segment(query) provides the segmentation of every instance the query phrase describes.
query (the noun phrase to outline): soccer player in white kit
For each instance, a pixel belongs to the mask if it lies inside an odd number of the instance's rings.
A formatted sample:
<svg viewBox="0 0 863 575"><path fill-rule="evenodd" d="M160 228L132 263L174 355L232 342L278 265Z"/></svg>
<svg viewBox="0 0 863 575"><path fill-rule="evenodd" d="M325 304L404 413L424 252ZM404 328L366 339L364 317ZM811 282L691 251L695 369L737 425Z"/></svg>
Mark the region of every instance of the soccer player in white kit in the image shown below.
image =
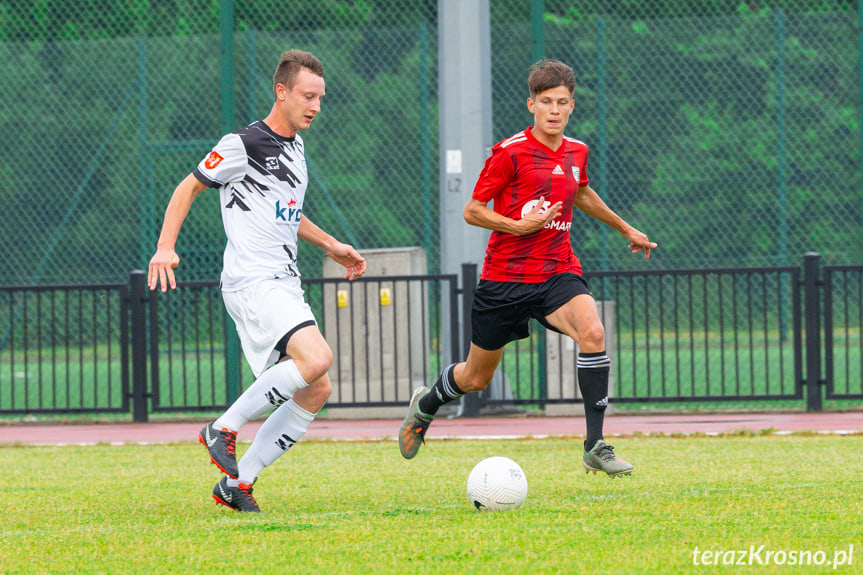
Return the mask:
<svg viewBox="0 0 863 575"><path fill-rule="evenodd" d="M327 373L333 357L304 298L297 261L297 238L315 244L346 269L345 279L361 277L367 268L364 258L350 245L337 241L309 220L302 210L308 177L303 141L297 132L308 129L321 108L321 100L325 94L324 69L319 60L310 53L292 49L282 54L273 79L274 103L269 115L237 132L225 135L197 167L176 188L167 207L156 253L149 262L148 281L150 290L176 288L174 270L181 261L175 251L177 237L196 195L208 188L219 189L222 218L227 239L220 285L226 308L236 324L244 355L257 379L224 413L201 430L198 440L207 447L211 461L226 475L214 486L213 497L219 503L239 511L260 512L251 489L261 470L275 461L304 435L310 423L329 397L332 387ZM273 410L238 463L235 452L237 434L241 426Z"/></svg>

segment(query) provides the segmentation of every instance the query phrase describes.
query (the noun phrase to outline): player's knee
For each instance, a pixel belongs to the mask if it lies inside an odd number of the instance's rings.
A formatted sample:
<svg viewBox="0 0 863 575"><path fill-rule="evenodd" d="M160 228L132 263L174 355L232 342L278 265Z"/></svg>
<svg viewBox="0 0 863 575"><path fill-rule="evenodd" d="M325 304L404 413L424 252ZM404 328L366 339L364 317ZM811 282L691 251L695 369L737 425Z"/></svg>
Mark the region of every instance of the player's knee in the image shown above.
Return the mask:
<svg viewBox="0 0 863 575"><path fill-rule="evenodd" d="M580 346L582 350L597 351L605 350L605 333L603 325L597 322L581 330L579 334Z"/></svg>
<svg viewBox="0 0 863 575"><path fill-rule="evenodd" d="M297 366L306 382L310 383L315 382L326 375L333 362L333 355L328 345L324 345L316 349L304 354L303 358L297 358ZM329 386L329 381L327 377L327 386Z"/></svg>
<svg viewBox="0 0 863 575"><path fill-rule="evenodd" d="M485 390L488 386L492 378L493 374L487 375L483 373L469 373L464 375L464 381L457 381L457 384L462 391L466 393L476 392Z"/></svg>

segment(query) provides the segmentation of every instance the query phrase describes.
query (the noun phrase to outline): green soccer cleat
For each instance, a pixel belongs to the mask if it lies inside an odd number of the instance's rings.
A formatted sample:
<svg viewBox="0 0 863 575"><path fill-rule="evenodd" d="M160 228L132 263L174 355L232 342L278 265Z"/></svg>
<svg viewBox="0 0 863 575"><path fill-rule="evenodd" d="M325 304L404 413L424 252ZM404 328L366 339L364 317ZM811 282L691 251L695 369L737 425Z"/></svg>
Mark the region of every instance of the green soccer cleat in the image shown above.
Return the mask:
<svg viewBox="0 0 863 575"><path fill-rule="evenodd" d="M619 476L631 475L633 470L633 465L617 457L613 451L613 446L607 444L602 440L598 440L594 446L589 452L585 451L582 462L586 474L592 472L595 474L598 472L605 472L612 479Z"/></svg>
<svg viewBox="0 0 863 575"><path fill-rule="evenodd" d="M412 459L416 454L421 446L424 442L424 436L433 418L423 415L419 411L418 404L421 398L430 392L429 388L422 386L415 390L409 404L408 413L405 418L399 432L399 446L401 454L405 459Z"/></svg>

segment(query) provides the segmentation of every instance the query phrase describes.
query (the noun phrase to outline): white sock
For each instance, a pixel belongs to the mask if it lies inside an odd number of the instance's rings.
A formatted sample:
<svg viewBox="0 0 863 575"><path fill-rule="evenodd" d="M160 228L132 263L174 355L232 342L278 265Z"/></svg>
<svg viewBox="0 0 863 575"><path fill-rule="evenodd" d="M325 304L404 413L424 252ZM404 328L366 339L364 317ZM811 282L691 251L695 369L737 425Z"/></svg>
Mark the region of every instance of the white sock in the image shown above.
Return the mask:
<svg viewBox="0 0 863 575"><path fill-rule="evenodd" d="M237 480L228 479L228 485L235 486L240 483L252 484L263 468L273 463L299 440L306 432L315 415L302 408L291 399L278 408L262 425L251 445L238 463L239 472Z"/></svg>
<svg viewBox="0 0 863 575"><path fill-rule="evenodd" d="M244 424L257 418L288 401L294 393L309 384L303 380L293 358L274 365L267 369L213 424L216 429L226 428L236 433Z"/></svg>

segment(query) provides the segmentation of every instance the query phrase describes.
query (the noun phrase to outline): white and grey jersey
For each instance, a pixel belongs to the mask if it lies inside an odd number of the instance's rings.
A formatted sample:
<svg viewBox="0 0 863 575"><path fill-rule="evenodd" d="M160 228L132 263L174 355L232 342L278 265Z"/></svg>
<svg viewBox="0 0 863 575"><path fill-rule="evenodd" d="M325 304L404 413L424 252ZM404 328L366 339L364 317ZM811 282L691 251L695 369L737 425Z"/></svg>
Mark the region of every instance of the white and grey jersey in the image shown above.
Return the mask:
<svg viewBox="0 0 863 575"><path fill-rule="evenodd" d="M194 176L209 187L219 189L222 217L227 239L221 277L221 290L235 291L264 279L301 275L297 266L297 247L298 231L308 179L303 142L299 135L289 139L278 135L262 122L258 121L239 131L225 135L193 172Z"/></svg>

